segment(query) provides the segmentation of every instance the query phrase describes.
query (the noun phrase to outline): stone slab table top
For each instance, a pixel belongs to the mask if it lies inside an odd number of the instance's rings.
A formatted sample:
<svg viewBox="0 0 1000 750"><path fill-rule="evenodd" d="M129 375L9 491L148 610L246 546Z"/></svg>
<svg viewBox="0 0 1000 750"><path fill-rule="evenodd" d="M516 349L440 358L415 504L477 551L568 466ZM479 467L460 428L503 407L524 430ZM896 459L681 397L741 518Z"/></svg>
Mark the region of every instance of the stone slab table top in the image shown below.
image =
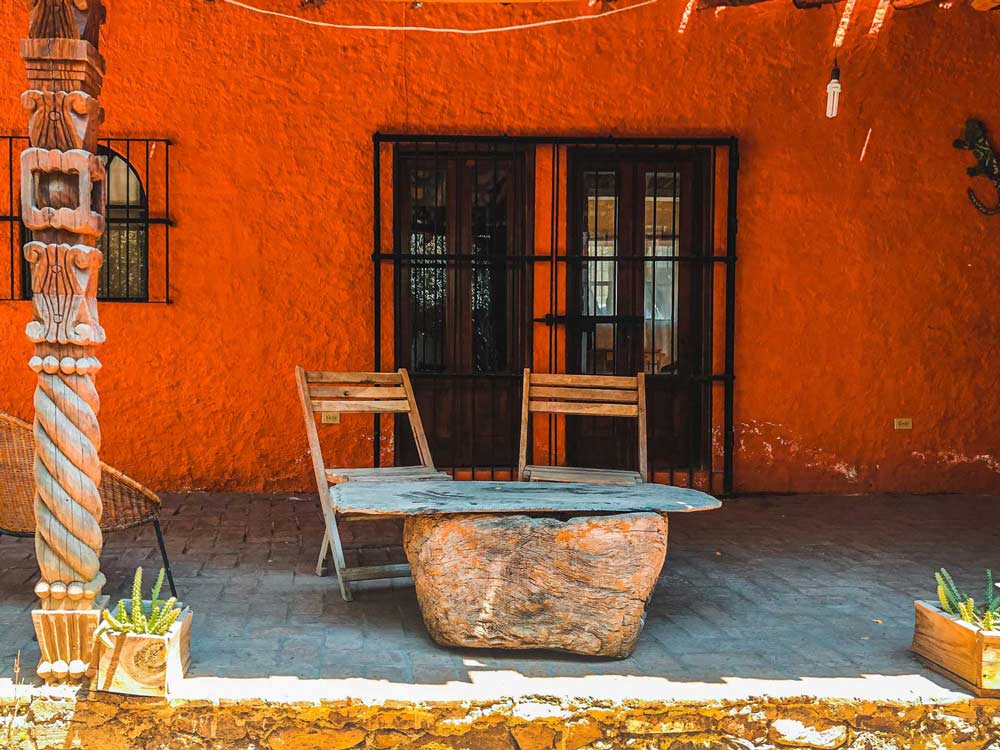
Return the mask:
<svg viewBox="0 0 1000 750"><path fill-rule="evenodd" d="M721 507L720 501L705 493L693 489L657 484L621 486L574 483L471 481L424 481L420 482L384 482L344 483L333 488L333 500L338 513L389 516L411 516L464 513L625 513L648 512L664 513L705 511Z"/></svg>

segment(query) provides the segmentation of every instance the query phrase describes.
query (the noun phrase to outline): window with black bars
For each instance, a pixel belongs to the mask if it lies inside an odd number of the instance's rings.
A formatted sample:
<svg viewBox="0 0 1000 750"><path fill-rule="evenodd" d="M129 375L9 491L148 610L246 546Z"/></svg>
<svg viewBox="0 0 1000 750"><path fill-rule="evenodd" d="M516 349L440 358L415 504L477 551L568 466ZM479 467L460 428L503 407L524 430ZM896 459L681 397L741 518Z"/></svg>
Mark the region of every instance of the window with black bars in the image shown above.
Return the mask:
<svg viewBox="0 0 1000 750"><path fill-rule="evenodd" d="M435 463L458 478L511 479L516 465L520 422L521 370L609 375L646 374L650 466L654 480L726 494L733 489L736 217L738 150L736 138L621 138L374 135L374 368L409 368ZM533 430L528 452L543 452L534 462L628 469L635 459L634 425L598 417L554 417ZM389 444L396 464L414 462L409 432L397 425ZM375 447L390 428L384 419L374 419Z"/></svg>
<svg viewBox="0 0 1000 750"><path fill-rule="evenodd" d="M106 163L105 198L105 231L98 243L104 258L98 281L98 300L106 302L170 302L170 149L170 142L165 139L141 138L106 138L99 141L98 154ZM30 230L23 225L20 209L20 152L30 145L27 136L0 136L0 172L6 171L6 179L0 178L0 236L8 243L8 251L0 262L0 299L14 300L31 298L30 268L22 254L23 245L32 239Z"/></svg>

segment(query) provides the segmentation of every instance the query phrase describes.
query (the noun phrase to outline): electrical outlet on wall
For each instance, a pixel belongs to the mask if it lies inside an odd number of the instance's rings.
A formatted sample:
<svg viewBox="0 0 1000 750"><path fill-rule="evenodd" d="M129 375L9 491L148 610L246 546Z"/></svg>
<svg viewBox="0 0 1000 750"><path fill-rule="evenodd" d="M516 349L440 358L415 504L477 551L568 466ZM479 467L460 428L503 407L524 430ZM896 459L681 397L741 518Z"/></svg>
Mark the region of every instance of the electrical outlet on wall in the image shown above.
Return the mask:
<svg viewBox="0 0 1000 750"><path fill-rule="evenodd" d="M894 418L893 424L895 430L912 430L913 427L912 418Z"/></svg>
<svg viewBox="0 0 1000 750"><path fill-rule="evenodd" d="M340 413L332 412L323 412L321 418L321 424L331 424L335 425L340 423Z"/></svg>

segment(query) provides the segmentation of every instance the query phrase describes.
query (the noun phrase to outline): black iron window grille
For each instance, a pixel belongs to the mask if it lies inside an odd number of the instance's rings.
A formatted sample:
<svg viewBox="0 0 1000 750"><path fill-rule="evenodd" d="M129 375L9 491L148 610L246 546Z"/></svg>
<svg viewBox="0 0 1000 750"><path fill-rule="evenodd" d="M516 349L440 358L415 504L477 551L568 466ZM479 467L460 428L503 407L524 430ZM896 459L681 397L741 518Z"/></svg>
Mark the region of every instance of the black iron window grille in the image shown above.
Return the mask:
<svg viewBox="0 0 1000 750"><path fill-rule="evenodd" d="M374 368L409 368L435 462L459 478L510 478L517 464L522 368L530 365L535 371L616 374L647 373L649 454L654 480L729 494L733 489L735 293L738 144L736 138L619 138L374 135ZM635 461L633 426L595 418L554 418L533 433L529 450L543 452L538 461L621 468ZM416 455L407 430L395 429L394 460L404 465ZM375 447L386 425L376 417Z"/></svg>
<svg viewBox="0 0 1000 750"><path fill-rule="evenodd" d="M170 302L170 198L169 194L170 142L164 139L140 138L108 138L99 140L98 155L104 158L107 171L105 183L105 231L97 244L105 256L98 280L98 300L106 302ZM19 154L30 143L25 136L2 136L0 140L0 170L6 170L6 180L0 179L0 189L6 184L6 193L0 196L0 233L7 241L8 251L0 262L0 278L7 281L0 290L0 300L31 299L30 269L20 250L31 238L31 233L21 221L19 186Z"/></svg>

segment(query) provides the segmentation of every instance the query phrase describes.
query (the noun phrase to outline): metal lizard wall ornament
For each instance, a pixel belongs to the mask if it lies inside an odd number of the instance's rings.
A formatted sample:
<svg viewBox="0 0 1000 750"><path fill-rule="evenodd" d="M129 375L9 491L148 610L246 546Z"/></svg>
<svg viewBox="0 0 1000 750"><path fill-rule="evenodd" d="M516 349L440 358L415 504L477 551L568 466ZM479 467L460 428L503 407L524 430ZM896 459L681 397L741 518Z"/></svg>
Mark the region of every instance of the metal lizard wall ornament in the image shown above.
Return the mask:
<svg viewBox="0 0 1000 750"><path fill-rule="evenodd" d="M968 176L984 176L992 181L997 191L998 197L997 205L991 208L986 206L976 195L971 187L968 191L969 197L974 206L982 213L988 215L1000 214L1000 161L988 138L984 124L980 120L970 119L966 122L964 138L956 139L953 144L955 148L972 151L977 161L977 165L967 168Z"/></svg>

